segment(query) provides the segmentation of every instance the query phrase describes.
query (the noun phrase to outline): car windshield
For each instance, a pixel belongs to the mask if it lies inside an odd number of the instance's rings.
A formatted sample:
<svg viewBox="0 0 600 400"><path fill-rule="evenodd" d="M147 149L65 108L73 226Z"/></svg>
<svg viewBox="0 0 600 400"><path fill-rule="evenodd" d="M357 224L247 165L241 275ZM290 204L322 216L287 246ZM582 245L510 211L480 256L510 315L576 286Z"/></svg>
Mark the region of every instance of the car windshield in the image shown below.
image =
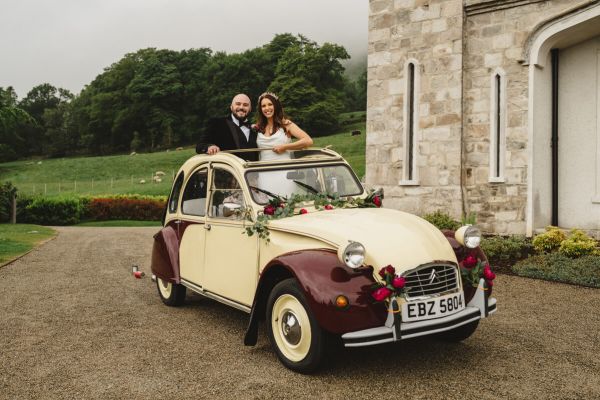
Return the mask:
<svg viewBox="0 0 600 400"><path fill-rule="evenodd" d="M272 197L288 198L295 194L322 194L332 197L339 196L339 197L359 195L363 193L363 189L351 169L344 165L327 165L325 166L297 167L288 166L270 170L250 171L246 173L246 179L255 202L265 205Z"/></svg>

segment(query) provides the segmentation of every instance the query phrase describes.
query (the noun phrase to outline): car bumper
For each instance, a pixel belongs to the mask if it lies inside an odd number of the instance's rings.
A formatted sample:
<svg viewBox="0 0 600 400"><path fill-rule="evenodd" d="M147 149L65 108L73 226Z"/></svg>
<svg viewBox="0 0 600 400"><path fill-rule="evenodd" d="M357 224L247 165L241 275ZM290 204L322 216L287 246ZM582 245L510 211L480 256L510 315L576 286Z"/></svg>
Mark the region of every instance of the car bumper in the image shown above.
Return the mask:
<svg viewBox="0 0 600 400"><path fill-rule="evenodd" d="M347 333L342 335L342 339L345 347L360 347L380 344L429 335L454 329L466 324L485 318L496 311L496 299L486 297L483 280L481 280L477 292L473 298L464 309L456 313L445 317L428 320L411 322L401 322L399 314L383 326Z"/></svg>

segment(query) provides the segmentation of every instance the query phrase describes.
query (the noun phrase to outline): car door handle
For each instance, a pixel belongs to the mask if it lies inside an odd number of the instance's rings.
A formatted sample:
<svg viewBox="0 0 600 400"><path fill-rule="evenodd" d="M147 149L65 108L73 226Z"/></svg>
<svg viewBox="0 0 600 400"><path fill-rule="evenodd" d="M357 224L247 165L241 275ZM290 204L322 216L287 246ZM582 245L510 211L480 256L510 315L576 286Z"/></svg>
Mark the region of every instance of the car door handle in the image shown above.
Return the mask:
<svg viewBox="0 0 600 400"><path fill-rule="evenodd" d="M211 225L209 224L205 224L204 226L204 230L205 229L210 231L211 229Z"/></svg>

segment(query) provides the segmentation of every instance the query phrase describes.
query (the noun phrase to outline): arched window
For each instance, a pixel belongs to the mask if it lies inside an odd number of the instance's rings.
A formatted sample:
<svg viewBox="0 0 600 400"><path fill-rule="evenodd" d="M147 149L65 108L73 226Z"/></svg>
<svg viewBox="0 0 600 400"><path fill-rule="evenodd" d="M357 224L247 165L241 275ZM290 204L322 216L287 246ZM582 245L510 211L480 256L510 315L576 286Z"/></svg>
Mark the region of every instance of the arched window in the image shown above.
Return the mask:
<svg viewBox="0 0 600 400"><path fill-rule="evenodd" d="M417 142L419 91L419 70L417 60L409 59L405 66L405 82L406 80L404 103L404 143L403 175L401 184L410 185L418 185L418 173L416 160L417 156Z"/></svg>
<svg viewBox="0 0 600 400"><path fill-rule="evenodd" d="M489 182L505 182L504 172L505 164L506 142L506 75L503 70L499 69L493 72L491 79L490 120L490 161Z"/></svg>

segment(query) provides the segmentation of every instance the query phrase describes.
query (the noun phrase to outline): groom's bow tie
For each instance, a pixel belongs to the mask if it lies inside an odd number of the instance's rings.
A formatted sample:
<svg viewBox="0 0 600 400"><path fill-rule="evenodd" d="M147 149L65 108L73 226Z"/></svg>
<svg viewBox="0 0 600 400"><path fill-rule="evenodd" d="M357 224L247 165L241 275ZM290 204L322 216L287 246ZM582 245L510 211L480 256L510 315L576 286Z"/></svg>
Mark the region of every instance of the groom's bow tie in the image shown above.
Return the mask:
<svg viewBox="0 0 600 400"><path fill-rule="evenodd" d="M249 120L245 120L247 121L240 122L240 127L244 126L250 129L251 128L251 124Z"/></svg>

